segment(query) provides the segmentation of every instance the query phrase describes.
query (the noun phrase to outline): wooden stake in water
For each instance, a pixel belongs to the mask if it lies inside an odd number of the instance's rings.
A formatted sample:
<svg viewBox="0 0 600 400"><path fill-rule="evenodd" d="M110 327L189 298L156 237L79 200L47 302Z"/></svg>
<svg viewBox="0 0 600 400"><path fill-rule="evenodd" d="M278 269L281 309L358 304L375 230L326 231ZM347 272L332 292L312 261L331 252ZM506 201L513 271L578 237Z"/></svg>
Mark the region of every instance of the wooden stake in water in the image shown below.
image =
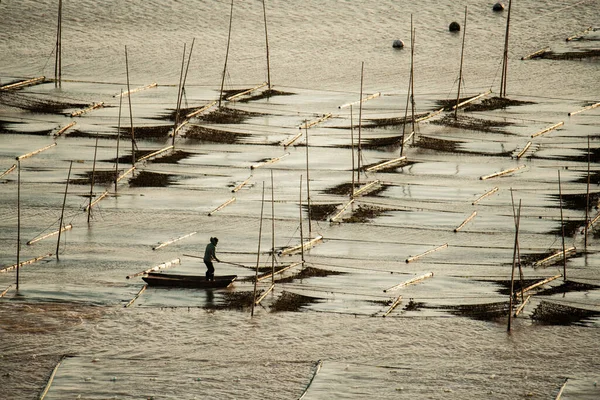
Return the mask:
<svg viewBox="0 0 600 400"><path fill-rule="evenodd" d="M258 274L260 259L261 238L262 236L262 226L264 206L264 180L263 182L263 186L261 202L261 211L259 229L258 246L257 255L256 268L254 284L253 296L253 300L251 308L251 318L254 313L254 309L256 301L257 286L258 278Z"/></svg>
<svg viewBox="0 0 600 400"><path fill-rule="evenodd" d="M406 123L408 116L408 108L412 94L411 88L413 87L412 83L413 77L413 68L414 42L413 44L414 37L414 33L412 19L412 13L411 15L411 67L409 77L409 83L407 91L407 98L403 123L402 136L401 141L400 154L401 158L403 156L406 134ZM413 101L413 114L411 126L414 133L414 99Z"/></svg>
<svg viewBox="0 0 600 400"><path fill-rule="evenodd" d="M17 198L17 208L18 214L17 223L18 227L17 232L17 244L16 267L16 290L18 293L19 287L19 275L20 253L20 229L21 225L20 216L20 192L21 170L20 161L17 157L18 171L18 175Z"/></svg>
<svg viewBox="0 0 600 400"><path fill-rule="evenodd" d="M563 216L562 192L561 186L560 171L559 169L558 174L559 193L560 213L561 221L562 245L563 255L564 253L563 260L563 279L566 283L567 280L566 267L566 262L567 256L566 258L565 239L565 230Z"/></svg>
<svg viewBox="0 0 600 400"><path fill-rule="evenodd" d="M96 134L95 149L94 153L93 166L91 180L90 192L89 197L89 201L87 211L87 220L88 224L90 223L92 206L93 191L95 180L95 168L97 155L98 139L99 134L98 133Z"/></svg>
<svg viewBox="0 0 600 400"><path fill-rule="evenodd" d="M354 129L353 122L353 115L352 106L350 106L351 126L351 146L352 168L352 176L351 189L351 193L350 197L352 198L354 197L355 175L355 167L354 146L354 137L353 133Z"/></svg>
<svg viewBox="0 0 600 400"><path fill-rule="evenodd" d="M59 250L61 235L63 228L64 211L65 207L68 189L72 167L73 160L72 162L71 160L68 175L64 196L60 220L58 233L58 237L56 251L56 255L58 261L59 259Z"/></svg>
<svg viewBox="0 0 600 400"><path fill-rule="evenodd" d="M509 305L509 311L507 329L510 333L511 328L513 303L514 283L514 276L515 268L517 260L517 250L519 227L520 223L521 201L519 201L519 206L517 212L517 219L515 233L515 237L513 253L513 259L511 277L511 283Z"/></svg>
<svg viewBox="0 0 600 400"><path fill-rule="evenodd" d="M508 56L509 34L510 20L512 0L509 0L506 27L504 48L503 55L502 69L500 89L500 97L505 99L506 95L507 71L508 67Z"/></svg>
<svg viewBox="0 0 600 400"><path fill-rule="evenodd" d="M460 101L461 85L463 80L462 75L463 64L464 56L464 50L466 33L467 13L467 6L465 6L465 14L463 30L463 34L461 52L460 66L459 75L458 89L456 105L455 110L454 117L455 121L457 119L458 107Z"/></svg>
<svg viewBox="0 0 600 400"><path fill-rule="evenodd" d="M178 92L176 102L176 108L174 122L173 134L172 145L174 145L175 141L175 137L177 132L177 128L179 123L179 117L180 103L182 88L182 84L184 68L185 61L186 47L186 43L184 43L183 53L181 66L180 77L178 88Z"/></svg>
<svg viewBox="0 0 600 400"><path fill-rule="evenodd" d="M121 88L121 92L119 104L118 122L117 135L116 160L115 175L114 185L115 193L117 192L117 187L119 172L119 147L120 143L121 121L122 100L123 96L123 91Z"/></svg>
<svg viewBox="0 0 600 400"><path fill-rule="evenodd" d="M274 286L275 262L275 231L274 196L274 187L273 172L271 169L271 207L272 237L271 246L272 244L271 253L272 279L272 283ZM264 6L264 0L263 3Z"/></svg>
<svg viewBox="0 0 600 400"><path fill-rule="evenodd" d="M361 138L362 116L362 100L359 105L359 118L358 141L358 150L357 148L358 156L358 169L357 167L358 177L357 182L360 183L360 179L361 159L362 155ZM361 73L360 96L361 101L363 97L363 89L364 67L364 60L361 65Z"/></svg>
<svg viewBox="0 0 600 400"><path fill-rule="evenodd" d="M305 129L306 141L306 164L307 186L307 200L308 216L309 238L312 237L311 211L310 187L309 170L309 138L308 129L307 125Z"/></svg>
<svg viewBox="0 0 600 400"><path fill-rule="evenodd" d="M302 207L302 174L300 177L300 186L299 207L299 212L300 216L299 220L300 224L300 239L301 259L304 267L305 260L304 255L304 249L303 232L303 228Z"/></svg>
<svg viewBox="0 0 600 400"><path fill-rule="evenodd" d="M233 0L231 0L230 14L229 25L227 45L225 61L223 71L219 97L218 108L220 109L221 107L223 95L224 82L226 73L228 58L230 44L232 24L233 8Z"/></svg>
<svg viewBox="0 0 600 400"><path fill-rule="evenodd" d="M588 135L587 139L588 145L587 169L587 179L586 202L585 219L586 223L584 229L584 249L587 249L587 237L588 233L589 213L589 208L590 186L590 159L591 155L590 148L590 139Z"/></svg>
<svg viewBox="0 0 600 400"><path fill-rule="evenodd" d="M263 7L264 24L265 30L265 36L266 50L267 72L267 81L268 89L271 90L270 65L269 44L268 38L267 21L266 9L265 0L262 1Z"/></svg>
<svg viewBox="0 0 600 400"><path fill-rule="evenodd" d="M61 57L62 53L62 45L61 41L62 33L62 0L59 0L58 9L58 17L57 30L55 52L55 87L61 86L62 76L62 61Z"/></svg>
<svg viewBox="0 0 600 400"><path fill-rule="evenodd" d="M133 121L132 112L131 96L131 92L129 80L129 76L128 59L127 48L125 45L125 55L126 67L127 85L129 109L130 118L131 132L132 156L132 167L135 167L136 160L135 159L135 148L136 146L135 141L135 137Z"/></svg>

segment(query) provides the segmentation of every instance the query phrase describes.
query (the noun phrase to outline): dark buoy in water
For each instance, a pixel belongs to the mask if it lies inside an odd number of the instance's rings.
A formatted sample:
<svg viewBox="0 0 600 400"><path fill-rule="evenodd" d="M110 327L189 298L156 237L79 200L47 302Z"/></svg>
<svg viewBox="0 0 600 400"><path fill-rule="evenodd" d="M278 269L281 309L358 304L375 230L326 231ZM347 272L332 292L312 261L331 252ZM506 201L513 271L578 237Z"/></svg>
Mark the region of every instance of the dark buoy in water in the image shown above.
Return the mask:
<svg viewBox="0 0 600 400"><path fill-rule="evenodd" d="M398 39L397 39L393 41L393 43L392 47L395 48L403 48L404 46L404 42L402 40Z"/></svg>
<svg viewBox="0 0 600 400"><path fill-rule="evenodd" d="M499 12L504 10L505 7L503 3L498 2L493 5L493 11Z"/></svg>
<svg viewBox="0 0 600 400"><path fill-rule="evenodd" d="M449 31L452 32L456 32L460 31L460 24L456 22L451 22L449 26Z"/></svg>

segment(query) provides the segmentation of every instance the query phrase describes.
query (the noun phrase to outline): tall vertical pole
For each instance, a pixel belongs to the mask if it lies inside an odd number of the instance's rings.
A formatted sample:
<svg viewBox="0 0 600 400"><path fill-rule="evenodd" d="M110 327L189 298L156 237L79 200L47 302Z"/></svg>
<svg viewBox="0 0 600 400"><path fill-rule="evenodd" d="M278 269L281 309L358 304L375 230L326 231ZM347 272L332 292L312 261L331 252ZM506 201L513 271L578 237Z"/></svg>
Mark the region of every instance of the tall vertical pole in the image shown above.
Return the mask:
<svg viewBox="0 0 600 400"><path fill-rule="evenodd" d="M180 75L180 79L178 87L178 91L176 103L175 120L174 124L173 133L172 145L174 146L175 142L175 138L179 122L179 117L180 103L182 88L182 84L184 69L186 50L186 43L184 43L183 53L181 67Z"/></svg>
<svg viewBox="0 0 600 400"><path fill-rule="evenodd" d="M516 226L514 247L513 254L513 258L511 278L511 284L509 306L509 312L507 329L510 333L511 328L512 314L513 305L514 281L514 275L517 258L518 237L520 221L521 201L519 201L519 206L516 219Z"/></svg>
<svg viewBox="0 0 600 400"><path fill-rule="evenodd" d="M560 208L561 226L562 240L563 262L563 280L565 281L567 280L566 265L565 238L565 230L563 216L563 209L562 194L560 174L560 170L559 169L558 174L559 192Z"/></svg>
<svg viewBox="0 0 600 400"><path fill-rule="evenodd" d="M59 259L59 249L62 229L63 227L64 212L66 201L71 171L73 162L71 159L68 175L65 191L62 208L59 226L58 237L56 251L56 257L58 261Z"/></svg>
<svg viewBox="0 0 600 400"><path fill-rule="evenodd" d="M464 20L463 33L461 53L459 75L458 90L455 110L454 117L455 121L457 118L458 110L458 106L460 102L460 98L462 81L462 75L464 55L465 40L466 34L467 12L467 6L465 6L465 16Z"/></svg>
<svg viewBox="0 0 600 400"><path fill-rule="evenodd" d="M88 210L87 220L88 224L90 223L92 206L93 191L95 180L95 170L97 154L98 142L98 138L99 134L97 133L96 137L93 163L93 167L91 179L90 193L89 196Z"/></svg>
<svg viewBox="0 0 600 400"><path fill-rule="evenodd" d="M352 167L352 173L351 194L351 198L354 198L355 176L355 167L354 146L354 136L353 131L354 133L353 118L353 112L352 105L350 105L351 127L351 145Z"/></svg>
<svg viewBox="0 0 600 400"><path fill-rule="evenodd" d="M115 178L114 183L115 193L117 192L119 172L119 149L120 143L121 121L122 100L123 96L123 91L121 88L121 92L119 106L118 122L117 137L116 160Z"/></svg>
<svg viewBox="0 0 600 400"><path fill-rule="evenodd" d="M271 87L270 68L270 63L269 46L268 37L267 22L266 9L265 0L263 0L263 13L264 17L265 35L266 48L267 68L267 82L268 88L270 91Z"/></svg>
<svg viewBox="0 0 600 400"><path fill-rule="evenodd" d="M17 259L16 266L17 264L16 271L16 290L19 291L19 275L20 253L20 238L21 222L20 201L20 197L21 175L21 166L19 158L17 158L18 170L18 176L17 199L18 222L17 231Z"/></svg>
<svg viewBox="0 0 600 400"><path fill-rule="evenodd" d="M400 154L401 158L403 156L405 140L406 123L408 116L408 110L409 104L412 96L412 92L413 84L412 86L413 74L413 59L412 59L414 43L413 42L414 35L412 25L412 13L411 15L411 65L409 77L409 83L407 91L407 98L405 110L401 140ZM413 114L411 124L412 128L414 132L414 104L413 106Z"/></svg>
<svg viewBox="0 0 600 400"><path fill-rule="evenodd" d="M361 80L360 91L359 114L359 119L358 142L358 166L357 170L358 174L358 182L360 185L360 179L361 159L362 155L361 140L361 136L362 114L362 108L363 88L364 66L364 60L361 65Z"/></svg>
<svg viewBox="0 0 600 400"><path fill-rule="evenodd" d="M415 133L415 110L414 89L414 53L416 33L416 29L412 28L413 27L412 18L412 13L411 15L411 59L410 82L410 90L411 96L410 94L411 104L411 132ZM413 135L413 143L414 141L414 133Z"/></svg>
<svg viewBox="0 0 600 400"><path fill-rule="evenodd" d="M271 219L272 225L271 223L272 236L271 245L272 251L271 258L272 270L271 274L272 280L272 284L274 284L275 266L275 227L274 204L274 188L273 171L271 168Z"/></svg>
<svg viewBox="0 0 600 400"><path fill-rule="evenodd" d="M303 265L303 267L305 262L304 253L304 245L303 236L302 205L302 174L300 177L300 190L299 203L300 223L300 239L301 253L301 257Z"/></svg>
<svg viewBox="0 0 600 400"><path fill-rule="evenodd" d="M590 140L589 135L587 139L588 143L588 148L587 171L587 180L586 203L585 217L584 238L584 248L587 249L588 223L589 225L589 212L590 178L590 159L591 155L590 150Z"/></svg>
<svg viewBox="0 0 600 400"><path fill-rule="evenodd" d="M506 97L506 89L507 73L508 55L509 33L510 20L511 8L512 0L509 0L506 28L505 37L504 49L503 56L502 71L501 78L500 97L502 98Z"/></svg>
<svg viewBox="0 0 600 400"><path fill-rule="evenodd" d="M305 124L306 146L306 164L307 186L307 198L308 216L309 238L312 238L311 209L310 189L309 168L309 143L308 124L305 119Z"/></svg>
<svg viewBox="0 0 600 400"><path fill-rule="evenodd" d="M229 21L229 30L227 44L226 55L222 76L222 80L220 90L219 100L218 107L220 110L222 101L225 76L227 67L228 56L229 52L231 34L232 24L233 8L233 4L234 0L231 0L230 20Z"/></svg>
<svg viewBox="0 0 600 400"><path fill-rule="evenodd" d="M264 192L265 194L264 185L264 180L263 182L263 186L261 204L261 212L259 230L257 257L256 270L254 284L254 291L252 304L251 311L251 317L254 313L254 308L256 300L257 285L258 279L258 274L260 258L261 241L262 231L262 226L264 206Z"/></svg>
<svg viewBox="0 0 600 400"><path fill-rule="evenodd" d="M130 123L131 127L132 159L132 166L135 166L136 159L135 154L135 138L133 120L132 113L131 94L129 77L128 58L127 52L127 48L125 45L125 58L126 62L127 82L128 97L129 105Z"/></svg>
<svg viewBox="0 0 600 400"><path fill-rule="evenodd" d="M59 0L58 11L57 34L56 41L55 54L55 87L61 86L61 79L62 71L61 73L62 65L61 55L62 49L61 50L62 42L61 44L62 31L62 0Z"/></svg>

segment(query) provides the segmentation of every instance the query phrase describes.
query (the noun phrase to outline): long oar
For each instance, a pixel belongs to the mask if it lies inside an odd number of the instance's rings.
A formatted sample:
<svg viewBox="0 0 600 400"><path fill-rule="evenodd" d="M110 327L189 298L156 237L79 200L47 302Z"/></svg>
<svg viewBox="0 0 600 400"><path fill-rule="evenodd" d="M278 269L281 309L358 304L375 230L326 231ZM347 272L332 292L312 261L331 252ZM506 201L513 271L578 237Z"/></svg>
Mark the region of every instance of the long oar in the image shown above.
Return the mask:
<svg viewBox="0 0 600 400"><path fill-rule="evenodd" d="M237 263L229 262L220 260L222 261L219 262L226 264L242 267L247 268L252 268L252 267ZM203 259L203 257L201 256L186 254L182 254L187 257L198 258Z"/></svg>

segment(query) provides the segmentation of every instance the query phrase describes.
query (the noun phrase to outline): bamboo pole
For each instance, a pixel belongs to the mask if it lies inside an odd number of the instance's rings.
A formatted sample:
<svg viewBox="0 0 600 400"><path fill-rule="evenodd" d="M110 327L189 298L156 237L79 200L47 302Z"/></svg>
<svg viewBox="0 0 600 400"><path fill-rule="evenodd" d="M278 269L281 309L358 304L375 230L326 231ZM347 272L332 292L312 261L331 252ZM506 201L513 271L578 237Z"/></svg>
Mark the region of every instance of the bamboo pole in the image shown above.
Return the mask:
<svg viewBox="0 0 600 400"><path fill-rule="evenodd" d="M34 78L19 82L2 86L1 85L0 90L10 90L20 88L27 86L43 83L45 80L45 76L41 76L41 77Z"/></svg>
<svg viewBox="0 0 600 400"><path fill-rule="evenodd" d="M219 110L221 107L223 95L223 91L226 72L230 45L232 25L233 11L234 0L231 0L230 14L229 23L228 35L226 53L225 61L223 70L219 98L218 105Z"/></svg>
<svg viewBox="0 0 600 400"><path fill-rule="evenodd" d="M448 247L448 243L446 243L433 249L427 251L418 255L410 257L405 260L406 263L409 263L418 259L424 256L437 251Z"/></svg>
<svg viewBox="0 0 600 400"><path fill-rule="evenodd" d="M302 132L299 132L291 138L283 142L282 144L284 148L289 146L299 139L303 134Z"/></svg>
<svg viewBox="0 0 600 400"><path fill-rule="evenodd" d="M12 166L5 171L5 172L0 175L0 179L1 178L8 174L16 169L17 165L16 164L12 164L14 165Z"/></svg>
<svg viewBox="0 0 600 400"><path fill-rule="evenodd" d="M406 140L405 142L406 132L406 123L408 116L408 108L411 96L412 83L413 77L413 54L414 56L413 48L414 50L413 41L415 32L413 29L413 19L411 13L411 23L410 27L411 37L411 57L409 78L409 82L407 92L407 97L404 117L402 129L401 143L400 152L400 156L403 156ZM414 120L412 123L414 128Z"/></svg>
<svg viewBox="0 0 600 400"><path fill-rule="evenodd" d="M242 182L232 189L233 194L234 193L240 190L249 182L252 177L252 173L247 179Z"/></svg>
<svg viewBox="0 0 600 400"><path fill-rule="evenodd" d="M303 127L309 128L322 122L332 117L333 115L330 113L328 113L319 118L308 123L307 123L305 119L305 124L299 126L298 129L300 129L305 128Z"/></svg>
<svg viewBox="0 0 600 400"><path fill-rule="evenodd" d="M97 102L99 103L95 103L84 109L72 112L70 115L72 117L78 117L88 112L93 110L104 106L104 102Z"/></svg>
<svg viewBox="0 0 600 400"><path fill-rule="evenodd" d="M565 124L564 123L562 120L561 122L560 122L542 130L538 132L531 135L531 139L532 138L536 137L553 130Z"/></svg>
<svg viewBox="0 0 600 400"><path fill-rule="evenodd" d="M365 185L354 192L354 197L360 196L361 195L367 192L372 189L377 185L381 183L381 181L379 180L375 180L375 181L365 184Z"/></svg>
<svg viewBox="0 0 600 400"><path fill-rule="evenodd" d="M19 268L29 264L32 264L36 262L45 258L50 257L54 254L50 253L49 253L48 254L40 256L37 257L32 259L8 266L1 269L0 268L0 273L2 273L10 271L14 269L19 269Z"/></svg>
<svg viewBox="0 0 600 400"><path fill-rule="evenodd" d="M185 63L186 47L186 43L184 43L183 53L182 58L180 74L180 78L178 86L178 92L176 102L175 118L173 131L172 138L172 144L174 145L175 141L175 137L178 130L180 106L180 102L182 98L182 94L181 96L183 86L182 85L184 67Z"/></svg>
<svg viewBox="0 0 600 400"><path fill-rule="evenodd" d="M264 182L263 180L262 191L261 206L261 210L259 226L258 244L257 255L254 284L253 295L253 301L251 309L251 317L253 317L256 300L258 277L258 273L260 261L260 253L262 233L262 226L264 206L264 192L265 194L264 186Z"/></svg>
<svg viewBox="0 0 600 400"><path fill-rule="evenodd" d="M117 178L116 183L117 183L130 173L136 169L136 167L134 166L132 167Z"/></svg>
<svg viewBox="0 0 600 400"><path fill-rule="evenodd" d="M584 229L584 249L588 250L587 249L588 233L589 213L589 209L590 187L590 163L591 159L590 142L590 138L588 135L587 140L588 147L587 168L587 179L586 200L585 219L586 223Z"/></svg>
<svg viewBox="0 0 600 400"><path fill-rule="evenodd" d="M529 54L525 56L521 57L521 60L527 60L543 55L545 52L549 50L548 46L547 48L546 46L545 48L538 50Z"/></svg>
<svg viewBox="0 0 600 400"><path fill-rule="evenodd" d="M477 215L477 211L473 211L471 215L464 220L458 227L454 229L454 232L458 232L460 230L470 221Z"/></svg>
<svg viewBox="0 0 600 400"><path fill-rule="evenodd" d="M514 314L514 317L517 317L521 312L530 299L531 295L530 295L526 297L524 301L522 301L522 302L516 310Z"/></svg>
<svg viewBox="0 0 600 400"><path fill-rule="evenodd" d="M272 283L274 286L275 262L275 228L274 197L274 187L273 170L270 171L271 181L271 230L272 234L271 237L272 241L271 242L271 251ZM263 1L263 7L264 5L264 0Z"/></svg>
<svg viewBox="0 0 600 400"><path fill-rule="evenodd" d="M58 131L56 133L54 136L59 136L61 135L70 128L77 124L75 123L77 122L73 121L72 122L63 127Z"/></svg>
<svg viewBox="0 0 600 400"><path fill-rule="evenodd" d="M171 261L160 264L153 267L140 272L135 273L126 277L126 279L131 279L131 278L139 276L148 274L150 272L156 271L169 268L174 266L179 265L181 260L178 258L171 260Z"/></svg>
<svg viewBox="0 0 600 400"><path fill-rule="evenodd" d="M509 311L508 318L507 331L510 332L511 330L512 315L513 305L514 281L514 277L517 260L518 237L519 231L520 221L521 205L521 201L520 199L515 222L515 234L513 254L513 259L511 273L510 295L509 300ZM513 214L514 212L514 201L513 203Z"/></svg>
<svg viewBox="0 0 600 400"><path fill-rule="evenodd" d="M55 87L61 86L62 80L62 0L59 0L58 10L57 33L56 37L55 54L55 73L54 77L55 81Z"/></svg>
<svg viewBox="0 0 600 400"><path fill-rule="evenodd" d="M555 396L555 400L559 400L560 399L568 381L568 378L565 378L565 380L563 384L562 384L556 397Z"/></svg>
<svg viewBox="0 0 600 400"><path fill-rule="evenodd" d="M59 230L54 231L38 238L33 239L29 241L25 244L30 245L31 245L37 242L48 238L57 235L61 232L63 232L72 229L72 225L70 224L63 227Z"/></svg>
<svg viewBox="0 0 600 400"><path fill-rule="evenodd" d="M232 198L228 200L207 214L208 216L212 216L214 213L219 211L228 205L236 201L236 199L237 198L233 197Z"/></svg>
<svg viewBox="0 0 600 400"><path fill-rule="evenodd" d="M0 298L4 297L8 291L9 291L12 286L12 284L10 285L3 291L2 292L1 294L0 292Z"/></svg>
<svg viewBox="0 0 600 400"><path fill-rule="evenodd" d="M274 289L275 285L273 284L271 284L269 288L257 299L255 301L255 306L260 304L261 301Z"/></svg>
<svg viewBox="0 0 600 400"><path fill-rule="evenodd" d="M228 97L229 98L226 98L227 101L231 101L248 94L252 93L252 92L257 90L268 85L268 83L267 82L263 82L263 83L254 87L244 91Z"/></svg>
<svg viewBox="0 0 600 400"><path fill-rule="evenodd" d="M125 308L127 308L131 306L139 297L146 289L148 286L146 283L139 291L134 298L129 301L124 307Z"/></svg>
<svg viewBox="0 0 600 400"><path fill-rule="evenodd" d="M480 99L481 98L485 97L492 93L492 90L489 90L485 92L466 100L462 102L458 103L452 107L453 110L457 110L457 109Z"/></svg>
<svg viewBox="0 0 600 400"><path fill-rule="evenodd" d="M265 30L265 35L266 51L267 73L267 82L268 88L270 91L271 87L270 66L270 59L269 46L268 35L267 22L266 7L265 0L262 1L263 9L264 24Z"/></svg>
<svg viewBox="0 0 600 400"><path fill-rule="evenodd" d="M208 104L204 106L199 109L194 111L187 114L186 117L188 119L192 118L198 115L217 104L217 101L213 101Z"/></svg>
<svg viewBox="0 0 600 400"><path fill-rule="evenodd" d="M357 169L358 174L357 176L358 180L357 180L360 185L360 174L362 158L362 146L361 142L362 122L362 101L359 105L359 115L358 134L357 157L358 164ZM359 99L363 99L363 92L364 70L364 60L361 64L361 72L360 91L360 95Z"/></svg>
<svg viewBox="0 0 600 400"><path fill-rule="evenodd" d="M159 85L155 82L148 85L123 92L122 93L122 90L120 94L113 95L114 98L121 97L135 93L141 91L156 87Z"/></svg>
<svg viewBox="0 0 600 400"><path fill-rule="evenodd" d="M509 40L510 20L512 4L512 0L509 0L507 19L506 25L505 38L504 48L503 53L502 70L500 88L500 97L505 99L506 95L507 78L508 62L508 54Z"/></svg>
<svg viewBox="0 0 600 400"><path fill-rule="evenodd" d="M351 156L352 160L351 165L352 169L351 186L351 196L349 196L353 199L354 198L355 182L355 166L354 145L354 136L353 115L353 109L351 105L350 107L351 129Z"/></svg>
<svg viewBox="0 0 600 400"><path fill-rule="evenodd" d="M97 154L98 140L99 133L98 135L97 133L95 143L95 148L93 162L93 167L91 181L89 198L89 202L88 206L85 210L87 213L87 219L88 225L90 222L92 206L93 191L95 180L95 170Z"/></svg>
<svg viewBox="0 0 600 400"><path fill-rule="evenodd" d="M300 176L299 189L299 218L300 242L300 246L302 265L304 266L305 261L304 252L304 240L303 229L302 196L302 175ZM280 254L280 256L284 254L283 251Z"/></svg>
<svg viewBox="0 0 600 400"><path fill-rule="evenodd" d="M433 111L422 117L415 119L415 121L416 123L424 121L438 115L444 111L444 108L441 108L438 110Z"/></svg>
<svg viewBox="0 0 600 400"><path fill-rule="evenodd" d="M165 247L171 244L176 242L194 235L198 232L194 231L186 235L179 237L175 239L170 240L166 242L160 243L159 245L152 247L152 250L157 250L163 247Z"/></svg>
<svg viewBox="0 0 600 400"><path fill-rule="evenodd" d="M62 363L62 361L67 357L63 355L54 368L43 390L40 395L39 394L38 400L43 400L45 397L50 388L54 378L58 369Z"/></svg>
<svg viewBox="0 0 600 400"><path fill-rule="evenodd" d="M391 167L400 164L405 161L406 161L406 156L402 156L402 157L397 158L387 161L381 163L370 167L365 170L368 172L374 172L382 169Z"/></svg>
<svg viewBox="0 0 600 400"><path fill-rule="evenodd" d="M553 276L540 281L529 286L514 294L517 297L533 289L550 282L562 276L559 274L554 276Z"/></svg>
<svg viewBox="0 0 600 400"><path fill-rule="evenodd" d="M410 94L411 106L411 133L408 138L414 137L415 129L415 106L416 108L414 97L414 56L415 48L416 30L413 26L412 21L413 17L411 13L411 55L410 60L411 64L410 73L410 90L411 96Z"/></svg>
<svg viewBox="0 0 600 400"><path fill-rule="evenodd" d="M302 262L296 262L291 264L276 271L269 273L257 278L258 281L260 281L271 277L272 278L276 275L284 272L297 266L302 264Z"/></svg>
<svg viewBox="0 0 600 400"><path fill-rule="evenodd" d="M118 125L117 130L117 140L115 166L115 175L114 187L115 193L117 193L118 187L117 182L118 184L119 164L119 153L120 141L121 123L122 101L122 96L120 96L119 99ZM123 93L122 89L121 88L121 93Z"/></svg>
<svg viewBox="0 0 600 400"><path fill-rule="evenodd" d="M381 96L381 95L380 91L376 93L372 94L365 97L360 100L348 103L338 106L338 109L342 109L348 107L371 100L377 98Z"/></svg>
<svg viewBox="0 0 600 400"><path fill-rule="evenodd" d="M336 222L349 206L354 203L355 199L353 197L349 202L344 205L341 210L328 220L331 222Z"/></svg>
<svg viewBox="0 0 600 400"><path fill-rule="evenodd" d="M279 252L280 257L281 256L290 255L300 250L304 251L306 249L313 247L319 242L322 241L323 237L324 236L320 235L315 238L311 240L307 241L302 244L287 248Z"/></svg>
<svg viewBox="0 0 600 400"><path fill-rule="evenodd" d="M561 226L562 240L562 252L566 255L565 240L565 230L563 214L563 209L562 192L560 174L560 170L558 170L559 197L560 209ZM563 279L566 283L567 278L566 271L566 256L564 256L563 259Z"/></svg>
<svg viewBox="0 0 600 400"><path fill-rule="evenodd" d="M583 31L572 36L568 37L564 40L569 41L575 40L580 38L594 28L592 27L594 26L590 26Z"/></svg>
<svg viewBox="0 0 600 400"><path fill-rule="evenodd" d="M599 218L600 220L600 213L598 213L584 228L581 233L584 233L586 229L587 230L591 229L594 223L598 221Z"/></svg>
<svg viewBox="0 0 600 400"><path fill-rule="evenodd" d="M433 272L429 272L429 273L424 274L410 279L399 284L393 286L389 288L383 290L383 292L387 292L390 291L419 282L423 280L428 278L433 277L434 273Z"/></svg>
<svg viewBox="0 0 600 400"><path fill-rule="evenodd" d="M44 147L29 153L16 157L16 160L19 161L31 157L40 153L57 145L57 143L55 142L53 143L48 145Z"/></svg>
<svg viewBox="0 0 600 400"><path fill-rule="evenodd" d="M525 154L533 142L529 141L527 143L521 151L517 154L516 158L519 159Z"/></svg>
<svg viewBox="0 0 600 400"><path fill-rule="evenodd" d="M498 172L488 175L480 177L480 180L485 180L496 177L508 174L514 172L515 172L526 167L526 165L521 165L521 166L513 168Z"/></svg>
<svg viewBox="0 0 600 400"><path fill-rule="evenodd" d="M565 249L558 252L543 259L538 261L533 264L533 268L538 267L558 257L565 257L565 258L571 253L576 252L576 248L575 247L571 247L566 249Z"/></svg>
<svg viewBox="0 0 600 400"><path fill-rule="evenodd" d="M319 359L316 365L315 370L310 380L302 394L299 398L298 400L302 400L306 394L314 379L320 370L323 364L324 363L320 360Z"/></svg>
<svg viewBox="0 0 600 400"><path fill-rule="evenodd" d="M138 161L139 162L146 160L164 152L174 148L174 146L172 145L166 147L151 153L139 158Z"/></svg>
<svg viewBox="0 0 600 400"><path fill-rule="evenodd" d="M498 187L494 187L494 188L487 192L482 195L474 201L473 200L472 205L474 205L485 198L498 191L499 189Z"/></svg>
<svg viewBox="0 0 600 400"><path fill-rule="evenodd" d="M135 149L136 145L135 140L135 132L133 123L132 108L130 89L129 71L128 64L128 57L127 46L125 46L125 55L126 69L127 89L129 93L127 96L128 100L129 110L130 121L131 135L131 140L132 162L132 167L135 167L136 160L135 155ZM129 170L132 171L134 170Z"/></svg>
<svg viewBox="0 0 600 400"><path fill-rule="evenodd" d="M56 251L57 260L59 260L59 249L60 243L61 233L63 230L67 230L67 227L63 227L64 213L65 206L66 204L66 200L68 189L72 167L72 165L73 161L71 160L66 184L64 197L63 199L63 203L61 211L61 215L59 225L57 244ZM71 225L70 226L69 224L68 229L70 229Z"/></svg>
<svg viewBox="0 0 600 400"><path fill-rule="evenodd" d="M569 116L572 116L588 110L593 109L600 106L600 102L599 102L588 106L587 106L579 110L572 112L568 113Z"/></svg>
<svg viewBox="0 0 600 400"><path fill-rule="evenodd" d="M194 45L195 43L195 39L194 37L191 45L184 77L181 86L180 94L178 98L175 122L175 128L173 131L173 137L172 144L174 148L175 142L175 138L178 131L185 125L190 121L185 121L178 125L179 121L182 100L185 92L185 86L187 79L188 72ZM184 59L185 57L185 46L184 48Z"/></svg>
<svg viewBox="0 0 600 400"><path fill-rule="evenodd" d="M272 158L268 160L255 164L250 167L251 169L255 169L267 164L273 163L279 161L284 158L290 155L290 153L286 153L283 155L278 157Z"/></svg>
<svg viewBox="0 0 600 400"><path fill-rule="evenodd" d="M18 163L18 174L17 197L17 245L16 262L17 260L16 267L16 291L19 292L19 271L20 259L21 237L21 211L20 204L21 168L21 161L17 157Z"/></svg>
<svg viewBox="0 0 600 400"><path fill-rule="evenodd" d="M454 119L456 120L458 115L458 111L460 100L460 94L461 84L463 80L462 78L462 74L464 55L464 49L466 33L467 13L467 6L465 6L465 16L464 21L462 42L461 51L460 67L458 87L456 104L453 108L455 112L454 115Z"/></svg>
<svg viewBox="0 0 600 400"><path fill-rule="evenodd" d="M312 221L310 190L309 166L309 140L308 127L307 125L305 130L306 138L306 171L307 181L306 185L307 189L307 205L308 223L309 233L308 237L312 237Z"/></svg>
<svg viewBox="0 0 600 400"><path fill-rule="evenodd" d="M402 295L401 295L397 297L393 303L389 308L386 313L383 314L383 317L385 317L388 315L401 303L402 299Z"/></svg>

